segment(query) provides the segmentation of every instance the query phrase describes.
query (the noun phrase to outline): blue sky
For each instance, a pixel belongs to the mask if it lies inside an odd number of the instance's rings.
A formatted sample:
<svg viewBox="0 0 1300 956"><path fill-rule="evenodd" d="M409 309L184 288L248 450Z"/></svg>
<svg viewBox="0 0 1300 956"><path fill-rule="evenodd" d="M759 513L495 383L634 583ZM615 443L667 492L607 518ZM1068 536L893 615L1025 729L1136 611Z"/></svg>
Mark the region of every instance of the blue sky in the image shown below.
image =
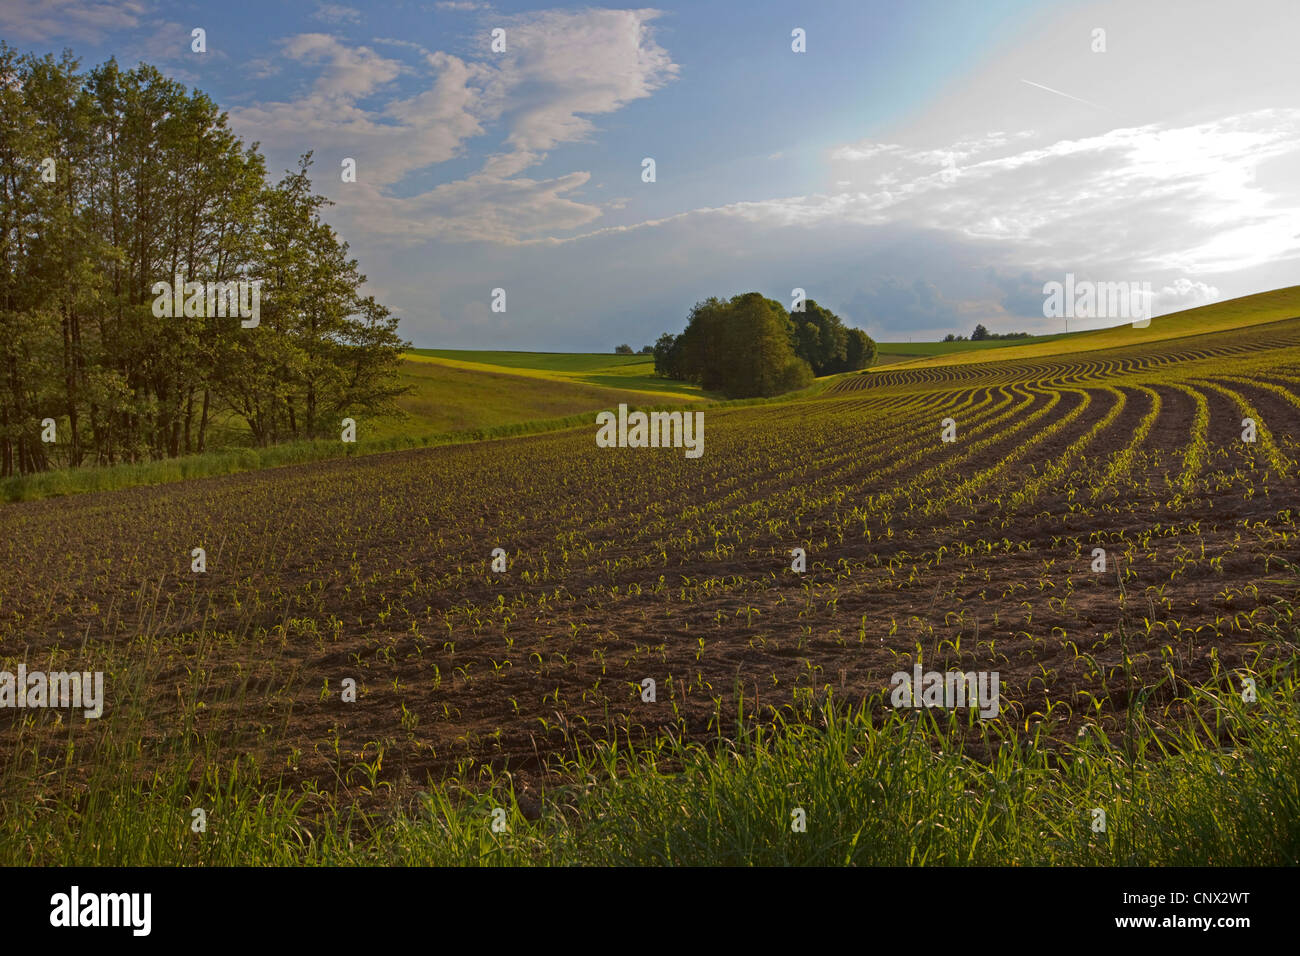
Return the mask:
<svg viewBox="0 0 1300 956"><path fill-rule="evenodd" d="M1294 0L1095 2L916 0L912 2L692 2L643 8L478 2L319 3L308 0L218 3L81 0L0 0L0 38L38 54L70 47L88 67L114 55L126 66L144 60L215 97L245 140L259 140L275 173L312 149L316 188L336 202L327 214L369 276L369 290L401 317L404 335L421 346L604 351L623 341L638 347L682 326L695 300L756 289L786 302L796 286L880 340L932 339L984 323L996 331L1060 331L1060 321L1043 317L1043 283L1065 278L1151 283L1157 313L1300 282L1300 91L1292 45L1300 15ZM340 181L345 156L357 160L357 183ZM491 312L492 289L507 290L507 312ZM190 50L194 27L207 31L207 53ZM655 158L656 182L641 182L642 158ZM806 31L806 53L791 51L794 28ZM490 49L492 30L505 29L506 51Z"/></svg>

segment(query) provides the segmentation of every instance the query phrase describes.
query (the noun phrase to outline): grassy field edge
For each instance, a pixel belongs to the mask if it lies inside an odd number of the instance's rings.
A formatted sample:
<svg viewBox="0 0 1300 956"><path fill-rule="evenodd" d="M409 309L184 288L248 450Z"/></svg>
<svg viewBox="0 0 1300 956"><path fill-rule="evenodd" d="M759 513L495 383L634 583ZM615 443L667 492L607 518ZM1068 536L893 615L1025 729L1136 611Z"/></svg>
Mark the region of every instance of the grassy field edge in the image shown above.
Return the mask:
<svg viewBox="0 0 1300 956"><path fill-rule="evenodd" d="M1293 632L1288 637L1293 656L1238 674L1220 672L1167 705L1137 706L1123 734L1088 725L1070 742L1053 741L1051 718L1032 723L1008 717L985 724L957 712L890 710L883 695L845 709L827 688L821 701L768 726L740 724L709 744L685 743L668 733L651 745L574 738L552 787L539 794L517 794L510 774L481 767L479 776L435 782L387 809L363 811L357 800L394 792L380 773L384 747L376 743L371 760L340 761L335 792L287 790L270 771L241 758L219 762L212 742L192 733L177 735L154 772L142 778L137 768L150 715L128 709L102 732L92 778L77 786L58 756L20 745L4 768L0 823L0 865L1072 865L1288 865L1300 858L1300 679ZM1262 688L1257 700L1245 701L1236 684L1247 673Z"/></svg>

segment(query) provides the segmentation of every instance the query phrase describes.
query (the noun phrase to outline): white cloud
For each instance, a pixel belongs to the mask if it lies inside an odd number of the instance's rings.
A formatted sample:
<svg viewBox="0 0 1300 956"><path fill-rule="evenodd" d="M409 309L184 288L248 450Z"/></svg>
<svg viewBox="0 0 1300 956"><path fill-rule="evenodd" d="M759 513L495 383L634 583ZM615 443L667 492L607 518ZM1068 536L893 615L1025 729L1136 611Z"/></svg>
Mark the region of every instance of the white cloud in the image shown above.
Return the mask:
<svg viewBox="0 0 1300 956"><path fill-rule="evenodd" d="M371 42L378 44L384 44L413 50L427 58L434 54L422 45L413 41L403 39L376 37Z"/></svg>
<svg viewBox="0 0 1300 956"><path fill-rule="evenodd" d="M298 39L287 65L310 64L314 82L300 96L231 112L241 133L283 148L357 157L361 181L333 190L341 231L375 258L371 272L391 289L413 336L434 331L446 343L481 346L508 338L514 347L583 347L589 328L600 327L602 341L649 340L666 328L680 328L690 301L757 288L775 296L796 285L884 339L969 331L977 320L998 331L1059 329L1042 318L1042 283L1070 272L1098 280L1151 281L1157 314L1292 281L1300 244L1300 99L1295 94L1287 30L1240 26L1274 21L1256 0L1241 0L1251 15L1199 0L1147 5L1099 0L1073 9L1009 21L996 49L871 139L831 147L808 185L741 193L753 200L699 209L717 171L695 170L694 199L661 208L646 222L644 191L613 200L576 167L536 170L562 144L595 141L603 118L650 94L677 76L677 67L653 37L655 10L551 11L468 21L507 28L507 53L491 53L486 28L472 31L473 51L432 52L409 39L374 39L369 49L330 38ZM511 314L490 314L485 293L510 278ZM1086 41L1094 20L1110 25L1110 53L1092 55ZM440 181L438 164L471 154L476 161L451 182ZM653 316L652 328L611 326L615 314ZM441 10L483 9L485 5L443 2ZM667 176L655 200L682 186ZM586 292L576 305L570 290L579 281Z"/></svg>
<svg viewBox="0 0 1300 956"><path fill-rule="evenodd" d="M578 171L544 180L525 178L522 173L543 160L556 145L588 140L596 129L590 117L615 112L633 100L648 96L678 71L667 52L654 42L650 25L657 11L586 10L579 12L548 11L504 18L508 52L468 61L444 52L427 53L421 59L434 80L423 91L367 111L356 104L364 97L379 94L407 68L367 47L351 46L325 34L302 34L285 41L284 52L291 59L321 68L311 91L297 99L234 110L231 116L240 131L271 146L303 149L302 143L323 142L358 161L358 188L344 191L338 202L361 228L396 238L517 241L586 226L601 215L600 207L567 196L588 182L589 173ZM466 142L494 125L504 127L501 149L486 156L478 172L412 196L398 197L391 189L411 174L460 155Z"/></svg>
<svg viewBox="0 0 1300 956"><path fill-rule="evenodd" d="M136 28L147 10L145 3L134 0L119 2L104 2L100 0L5 0L0 5L0 31L31 42L44 43L56 38L92 43L99 42L111 31Z"/></svg>
<svg viewBox="0 0 1300 956"><path fill-rule="evenodd" d="M485 92L487 102L506 116L511 130L506 140L518 153L529 156L539 154L561 143L585 140L594 128L586 116L615 112L630 101L648 96L679 71L667 52L652 40L650 22L659 14L649 10L589 10L576 13L547 10L506 20L508 51Z"/></svg>
<svg viewBox="0 0 1300 956"><path fill-rule="evenodd" d="M1204 282L1190 279L1186 277L1179 277L1170 285L1166 285L1154 294L1153 312L1160 314L1191 308L1217 301L1221 298L1219 289Z"/></svg>
<svg viewBox="0 0 1300 956"><path fill-rule="evenodd" d="M322 67L311 90L296 100L266 103L231 110L232 121L240 132L269 146L291 152L312 148L356 159L361 180L386 185L400 179L409 171L456 157L464 139L482 132L482 127L469 110L478 94L470 88L478 69L448 54L432 54L428 64L434 78L428 90L409 98L391 100L383 110L366 110L355 104L357 100L385 89L405 68L399 61L383 57L367 47L351 47L322 33L294 36L283 44L288 58Z"/></svg>
<svg viewBox="0 0 1300 956"><path fill-rule="evenodd" d="M356 9L345 5L333 3L322 3L312 15L313 19L324 22L337 24L348 23L358 23L361 19L361 13Z"/></svg>
<svg viewBox="0 0 1300 956"><path fill-rule="evenodd" d="M450 241L510 241L586 226L601 214L597 207L572 200L564 195L588 183L589 173L577 172L553 179L535 180L518 176L507 178L478 174L433 188L414 197L394 198L371 186L346 194L339 207L351 214L353 223L369 233L416 241L438 238Z"/></svg>
<svg viewBox="0 0 1300 956"><path fill-rule="evenodd" d="M572 239L539 238L516 247L509 267L479 272L465 259L465 296L498 273L527 278L530 306L542 315L559 312L564 288L579 274L596 302L633 295L644 311L662 314L709 294L732 294L752 288L775 294L796 285L884 340L969 332L978 321L997 331L1059 331L1059 324L1042 318L1042 283L1070 272L1101 281L1151 281L1156 315L1219 300L1228 286L1234 295L1266 287L1279 258L1300 256L1300 201L1294 181L1264 174L1270 164L1291 169L1300 151L1300 110L1266 110L1199 124L1121 129L1083 138L1052 141L1031 133L992 133L943 145L857 144L831 152L841 158L831 166L858 180L843 191L781 198L689 211L654 221L592 230ZM583 210L563 207L560 183L537 183L527 193L509 197L538 226L552 219L580 225ZM605 323L605 316L589 310L539 333L526 325L515 328L533 348L562 341L581 348L583 323ZM471 345L479 324L451 309L435 326ZM961 156L960 176L945 180L942 157ZM488 237L498 226L487 220L473 234ZM452 204L443 210L450 223L465 213ZM614 337L629 338L643 330L623 326ZM448 302L458 301L459 283L448 291Z"/></svg>
<svg viewBox="0 0 1300 956"><path fill-rule="evenodd" d="M869 225L893 223L954 232L968 237L1017 242L1024 248L1028 263L1126 261L1135 269L1204 273L1246 268L1283 256L1300 254L1300 192L1294 182L1284 194L1261 187L1256 170L1274 160L1300 161L1300 109L1272 109L1181 127L1144 126L1026 147L1024 134L1011 138L999 134L955 143L949 148L918 148L889 143L856 143L830 151L841 192L733 204L725 211L752 222L780 226L812 226L831 220ZM947 175L946 158L954 156L953 175Z"/></svg>
<svg viewBox="0 0 1300 956"><path fill-rule="evenodd" d="M280 71L280 65L267 58L256 58L246 61L244 68L248 76L254 79L265 79L277 75Z"/></svg>
<svg viewBox="0 0 1300 956"><path fill-rule="evenodd" d="M312 90L312 96L318 100L337 100L352 101L365 96L395 79L401 71L401 62L383 57L366 46L352 47L327 34L311 33L293 36L283 43L283 52L288 57L302 63L321 66L322 70Z"/></svg>

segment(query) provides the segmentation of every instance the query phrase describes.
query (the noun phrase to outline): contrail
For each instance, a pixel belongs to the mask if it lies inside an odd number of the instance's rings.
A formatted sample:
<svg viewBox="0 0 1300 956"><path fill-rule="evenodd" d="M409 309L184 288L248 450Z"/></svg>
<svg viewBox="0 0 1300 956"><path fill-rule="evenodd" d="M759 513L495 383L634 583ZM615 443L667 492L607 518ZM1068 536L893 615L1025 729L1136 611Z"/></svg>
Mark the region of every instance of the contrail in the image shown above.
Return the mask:
<svg viewBox="0 0 1300 956"><path fill-rule="evenodd" d="M1106 108L1086 100L1040 84L1022 78L1021 82L1069 99L1091 106L1097 109L1104 109Z"/></svg>

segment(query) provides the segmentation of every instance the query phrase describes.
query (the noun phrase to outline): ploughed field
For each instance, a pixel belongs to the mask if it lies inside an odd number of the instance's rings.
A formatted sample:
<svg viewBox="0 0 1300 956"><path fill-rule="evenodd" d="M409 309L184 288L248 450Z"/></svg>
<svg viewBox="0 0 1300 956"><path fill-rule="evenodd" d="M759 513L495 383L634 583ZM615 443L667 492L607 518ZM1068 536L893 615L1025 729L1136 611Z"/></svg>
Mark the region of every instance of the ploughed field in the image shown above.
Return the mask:
<svg viewBox="0 0 1300 956"><path fill-rule="evenodd" d="M93 761L96 736L129 718L143 740L140 773L181 734L206 741L224 756L254 753L296 785L332 787L364 763L368 788L507 767L526 780L585 740L731 734L741 706L747 721L800 712L810 701L856 703L887 688L896 670L998 671L1002 720L1062 742L1087 718L1121 725L1130 706L1156 710L1184 688L1256 663L1283 648L1279 619L1297 599L1300 420L1300 318L1246 329L1053 358L881 371L841 379L816 400L706 410L704 456L688 460L681 449L598 449L592 427L529 437L361 457L187 483L11 505L0 509L0 646L4 669L105 670L105 716L94 722L52 711L0 710L0 745L6 760L36 739L49 760ZM207 573L191 572L193 548L207 549ZM792 571L791 549L806 549L807 572ZM505 549L509 570L491 570L493 548ZM656 701L642 700L642 679L656 681ZM357 682L355 703L340 696L346 678ZM1255 420L1255 442L1243 441L1244 418ZM952 419L956 441L942 442L943 419Z"/></svg>

